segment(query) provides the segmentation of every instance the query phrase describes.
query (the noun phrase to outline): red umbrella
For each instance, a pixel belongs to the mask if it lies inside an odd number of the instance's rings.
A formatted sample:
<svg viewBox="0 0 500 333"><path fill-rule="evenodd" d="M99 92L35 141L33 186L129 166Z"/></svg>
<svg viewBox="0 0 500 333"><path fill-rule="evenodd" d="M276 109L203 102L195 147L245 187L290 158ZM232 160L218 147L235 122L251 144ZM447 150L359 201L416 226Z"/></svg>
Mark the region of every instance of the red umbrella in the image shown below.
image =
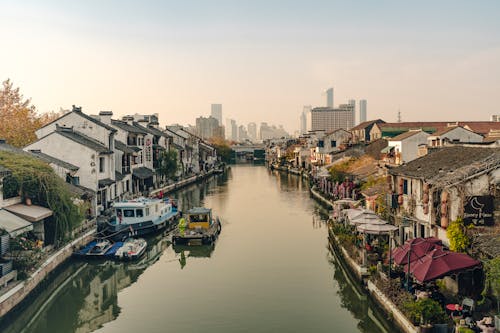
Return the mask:
<svg viewBox="0 0 500 333"><path fill-rule="evenodd" d="M457 272L476 267L481 265L480 261L474 259L466 254L442 250L441 248L436 248L421 258L411 264L410 271L415 279L421 283L431 281ZM408 267L406 265L405 271L406 273Z"/></svg>
<svg viewBox="0 0 500 333"><path fill-rule="evenodd" d="M418 259L422 257L427 253L432 250L436 248L441 247L442 242L438 238L432 237L427 238L415 238L408 241L404 244L393 251L394 262L399 265L404 265L408 264L408 257L410 258L410 262L413 262Z"/></svg>

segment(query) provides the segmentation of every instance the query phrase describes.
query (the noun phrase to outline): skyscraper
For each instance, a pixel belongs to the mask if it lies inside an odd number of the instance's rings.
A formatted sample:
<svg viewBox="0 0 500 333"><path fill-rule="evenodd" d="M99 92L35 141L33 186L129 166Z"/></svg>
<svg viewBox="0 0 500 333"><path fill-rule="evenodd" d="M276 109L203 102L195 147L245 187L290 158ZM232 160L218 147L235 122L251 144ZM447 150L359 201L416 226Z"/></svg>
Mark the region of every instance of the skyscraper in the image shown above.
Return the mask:
<svg viewBox="0 0 500 333"><path fill-rule="evenodd" d="M238 137L238 128L235 120L233 119L228 119L230 118L226 119L226 125L225 132L227 140L236 141L237 141Z"/></svg>
<svg viewBox="0 0 500 333"><path fill-rule="evenodd" d="M251 141L255 142L257 139L257 127L255 123L254 122L252 122L247 125L248 130L248 134Z"/></svg>
<svg viewBox="0 0 500 333"><path fill-rule="evenodd" d="M349 105L352 105L353 116L353 120L354 124L357 124L356 119L356 101L354 99L350 99L348 102ZM357 120L359 121L359 117Z"/></svg>
<svg viewBox="0 0 500 333"><path fill-rule="evenodd" d="M218 120L220 126L222 126L222 104L212 104L211 107L211 116L216 119Z"/></svg>
<svg viewBox="0 0 500 333"><path fill-rule="evenodd" d="M330 88L326 90L326 99L327 105L325 105L329 108L334 108L334 92L333 88Z"/></svg>
<svg viewBox="0 0 500 333"><path fill-rule="evenodd" d="M310 129L311 131L311 122L310 124L311 116L311 111L312 107L309 105L303 107L303 112L301 113L300 120L300 134L302 134L307 133Z"/></svg>
<svg viewBox="0 0 500 333"><path fill-rule="evenodd" d="M359 101L359 123L365 122L367 119L367 101L363 99Z"/></svg>

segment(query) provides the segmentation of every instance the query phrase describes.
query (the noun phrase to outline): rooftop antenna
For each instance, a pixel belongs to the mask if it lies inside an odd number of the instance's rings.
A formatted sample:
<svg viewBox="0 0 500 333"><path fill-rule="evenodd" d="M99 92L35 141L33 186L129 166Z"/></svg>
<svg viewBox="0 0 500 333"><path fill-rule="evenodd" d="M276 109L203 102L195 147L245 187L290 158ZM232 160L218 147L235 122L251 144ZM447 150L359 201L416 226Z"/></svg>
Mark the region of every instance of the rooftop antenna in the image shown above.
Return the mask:
<svg viewBox="0 0 500 333"><path fill-rule="evenodd" d="M397 118L397 122L400 123L402 122L401 117L401 112L399 108L398 109Z"/></svg>

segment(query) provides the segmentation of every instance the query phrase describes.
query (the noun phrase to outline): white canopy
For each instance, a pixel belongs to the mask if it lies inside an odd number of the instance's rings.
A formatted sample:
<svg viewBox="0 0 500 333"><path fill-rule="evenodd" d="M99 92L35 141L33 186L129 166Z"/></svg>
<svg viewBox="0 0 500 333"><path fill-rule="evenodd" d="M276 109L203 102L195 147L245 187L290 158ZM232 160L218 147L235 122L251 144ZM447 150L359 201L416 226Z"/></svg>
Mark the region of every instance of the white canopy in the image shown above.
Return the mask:
<svg viewBox="0 0 500 333"><path fill-rule="evenodd" d="M376 235L387 234L396 230L398 230L398 227L388 224L362 224L357 226L357 230L360 232L367 234L372 234Z"/></svg>

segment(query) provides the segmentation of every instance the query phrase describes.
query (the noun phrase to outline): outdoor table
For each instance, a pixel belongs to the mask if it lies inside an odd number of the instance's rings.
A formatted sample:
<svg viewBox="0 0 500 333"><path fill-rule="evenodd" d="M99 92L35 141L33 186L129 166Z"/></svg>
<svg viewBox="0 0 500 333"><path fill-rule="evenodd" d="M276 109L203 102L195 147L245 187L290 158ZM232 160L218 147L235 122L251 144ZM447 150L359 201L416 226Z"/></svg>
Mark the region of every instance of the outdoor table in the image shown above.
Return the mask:
<svg viewBox="0 0 500 333"><path fill-rule="evenodd" d="M458 304L447 304L446 307L447 310L452 311L462 311L463 307L459 305L457 309L456 305Z"/></svg>

